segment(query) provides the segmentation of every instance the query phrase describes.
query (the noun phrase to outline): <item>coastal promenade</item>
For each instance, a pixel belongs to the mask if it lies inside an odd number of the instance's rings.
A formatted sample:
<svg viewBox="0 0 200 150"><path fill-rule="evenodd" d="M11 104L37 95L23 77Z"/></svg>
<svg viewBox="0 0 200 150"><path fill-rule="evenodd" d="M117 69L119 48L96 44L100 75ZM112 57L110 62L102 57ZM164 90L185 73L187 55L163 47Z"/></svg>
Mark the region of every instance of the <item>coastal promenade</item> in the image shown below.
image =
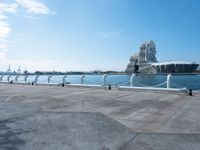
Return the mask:
<svg viewBox="0 0 200 150"><path fill-rule="evenodd" d="M200 92L194 92L192 97L185 94L155 92L127 91L120 91L116 89L108 90L89 88L63 87L49 86L37 86L0 84L0 150L66 150L128 150L166 150L170 149L193 150L199 150L200 146Z"/></svg>

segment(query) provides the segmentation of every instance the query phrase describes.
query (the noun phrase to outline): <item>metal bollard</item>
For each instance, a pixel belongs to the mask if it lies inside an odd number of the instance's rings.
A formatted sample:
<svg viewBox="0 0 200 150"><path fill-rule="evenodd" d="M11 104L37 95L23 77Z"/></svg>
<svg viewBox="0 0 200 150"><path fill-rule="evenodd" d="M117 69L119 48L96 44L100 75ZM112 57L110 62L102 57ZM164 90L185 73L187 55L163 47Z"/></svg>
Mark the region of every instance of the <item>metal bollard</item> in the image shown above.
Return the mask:
<svg viewBox="0 0 200 150"><path fill-rule="evenodd" d="M189 96L192 96L192 89L189 89L189 93L188 91Z"/></svg>
<svg viewBox="0 0 200 150"><path fill-rule="evenodd" d="M108 89L111 90L111 85L109 83Z"/></svg>
<svg viewBox="0 0 200 150"><path fill-rule="evenodd" d="M62 83L61 86L64 87L65 85L66 84Z"/></svg>

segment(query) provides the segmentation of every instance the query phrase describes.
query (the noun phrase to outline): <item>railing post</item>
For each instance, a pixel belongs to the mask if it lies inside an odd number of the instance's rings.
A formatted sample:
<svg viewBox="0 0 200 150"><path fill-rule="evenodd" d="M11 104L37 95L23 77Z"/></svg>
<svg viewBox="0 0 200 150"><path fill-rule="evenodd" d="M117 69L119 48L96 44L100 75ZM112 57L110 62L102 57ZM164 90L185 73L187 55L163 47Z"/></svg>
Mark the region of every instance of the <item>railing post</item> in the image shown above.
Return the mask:
<svg viewBox="0 0 200 150"><path fill-rule="evenodd" d="M24 82L27 82L28 75L26 75L24 79Z"/></svg>
<svg viewBox="0 0 200 150"><path fill-rule="evenodd" d="M106 74L104 74L102 78L102 86L106 87L104 86L106 86L106 79L108 75Z"/></svg>
<svg viewBox="0 0 200 150"><path fill-rule="evenodd" d="M134 86L133 83L134 85L133 81L135 74L132 74L131 78L130 79L130 85L131 87Z"/></svg>
<svg viewBox="0 0 200 150"><path fill-rule="evenodd" d="M37 83L38 81L39 75L38 74L35 78L35 81L33 82Z"/></svg>
<svg viewBox="0 0 200 150"><path fill-rule="evenodd" d="M173 75L169 74L167 76L167 88L171 88L172 86L172 76Z"/></svg>
<svg viewBox="0 0 200 150"><path fill-rule="evenodd" d="M83 84L85 76L85 75L84 73L81 77L81 84Z"/></svg>
<svg viewBox="0 0 200 150"><path fill-rule="evenodd" d="M67 82L66 81L67 76L66 74L63 78L63 83Z"/></svg>
<svg viewBox="0 0 200 150"><path fill-rule="evenodd" d="M19 77L19 76L18 74L15 78L15 82L17 82L17 81Z"/></svg>
<svg viewBox="0 0 200 150"><path fill-rule="evenodd" d="M48 83L50 83L52 76L50 76L52 75L48 76Z"/></svg>
<svg viewBox="0 0 200 150"><path fill-rule="evenodd" d="M4 76L3 74L0 78L0 81L2 81Z"/></svg>
<svg viewBox="0 0 200 150"><path fill-rule="evenodd" d="M8 83L10 80L11 75L10 74L7 78Z"/></svg>

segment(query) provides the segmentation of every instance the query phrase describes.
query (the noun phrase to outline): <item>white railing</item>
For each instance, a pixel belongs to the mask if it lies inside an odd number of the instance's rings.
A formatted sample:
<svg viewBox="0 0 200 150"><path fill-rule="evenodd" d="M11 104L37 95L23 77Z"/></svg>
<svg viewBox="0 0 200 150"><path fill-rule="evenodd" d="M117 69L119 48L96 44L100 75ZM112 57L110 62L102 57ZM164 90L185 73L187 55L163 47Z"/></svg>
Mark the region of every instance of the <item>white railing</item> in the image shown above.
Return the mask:
<svg viewBox="0 0 200 150"><path fill-rule="evenodd" d="M85 81L86 75L84 74L80 76L80 84L75 84L67 82L67 77L69 76L65 75L63 76L61 81L59 82L57 82L52 80L52 75L47 76L47 79L43 80L44 81L39 80L40 75L36 75L32 82L30 83L35 84L57 84L62 84L63 86L67 84L68 85L72 86L91 87L101 87L107 90L108 86L111 90L111 86L123 89L125 88L134 89L156 90L163 91L161 90L176 91L184 91L186 90L179 87L173 88L176 84L172 82L172 77L174 77L170 74L168 74L166 79L164 82L154 85L150 86L137 82L136 78L136 74L132 74L130 78L126 81L122 82L118 82L112 83L108 81L107 80L108 75L106 74L103 75L101 79L101 85L98 85L90 84ZM20 81L23 81L23 83L28 83L28 79L29 77L30 76L26 75L23 80L19 80L20 75L16 75L14 79L14 83L20 83ZM10 79L12 76L13 75L9 75L8 77L7 75L7 82L10 83ZM0 80L0 82L3 82L3 79L4 75L1 75Z"/></svg>
<svg viewBox="0 0 200 150"><path fill-rule="evenodd" d="M106 74L105 73L102 77L101 81L101 85L102 87L106 87L107 85L118 86L122 85L126 85L130 83L131 88L132 87L136 85L138 85L142 87L150 87L147 85L145 85L141 83L139 83L135 81L134 80L136 76L135 74L132 74L129 80L124 82L119 82L111 83L108 81L107 80L108 75ZM152 85L152 87L159 87L164 85L164 84L168 85L165 87L170 88L174 85L172 82L172 76L170 73L167 77L167 80L164 82L156 85ZM36 75L32 82L37 83L51 83L53 82L52 78L52 75L49 75L46 80L39 80L40 75ZM24 78L24 80L19 80L20 75L16 75L15 78L14 82L22 81L26 83L28 82L28 80L29 76L27 74ZM80 78L80 84L90 84L84 80L86 77L84 73ZM70 83L68 82L67 81L67 75L64 75L59 83ZM9 82L12 75L9 75L7 78L7 82ZM0 77L0 81L3 81L4 74ZM56 82L56 81L54 82L55 84Z"/></svg>
<svg viewBox="0 0 200 150"><path fill-rule="evenodd" d="M81 84L84 84L84 81L85 75L84 73L81 77Z"/></svg>
<svg viewBox="0 0 200 150"><path fill-rule="evenodd" d="M0 78L0 81L2 81L4 76L3 74Z"/></svg>
<svg viewBox="0 0 200 150"><path fill-rule="evenodd" d="M167 76L167 88L171 88L172 86L172 76L173 75L169 74Z"/></svg>

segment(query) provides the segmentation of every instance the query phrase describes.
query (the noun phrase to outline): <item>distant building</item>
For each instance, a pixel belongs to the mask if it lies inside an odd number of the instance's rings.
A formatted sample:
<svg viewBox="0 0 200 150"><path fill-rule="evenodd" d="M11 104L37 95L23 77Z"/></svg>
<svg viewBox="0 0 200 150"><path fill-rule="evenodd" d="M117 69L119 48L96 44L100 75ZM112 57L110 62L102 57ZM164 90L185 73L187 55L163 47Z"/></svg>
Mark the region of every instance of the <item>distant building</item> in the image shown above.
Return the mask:
<svg viewBox="0 0 200 150"><path fill-rule="evenodd" d="M185 61L174 61L162 62L158 62L155 55L156 55L156 46L154 42L155 41L150 40L145 42L140 46L140 48L139 52L130 57L130 63L128 64L125 72L128 73L191 73L195 71L198 68L199 64Z"/></svg>

